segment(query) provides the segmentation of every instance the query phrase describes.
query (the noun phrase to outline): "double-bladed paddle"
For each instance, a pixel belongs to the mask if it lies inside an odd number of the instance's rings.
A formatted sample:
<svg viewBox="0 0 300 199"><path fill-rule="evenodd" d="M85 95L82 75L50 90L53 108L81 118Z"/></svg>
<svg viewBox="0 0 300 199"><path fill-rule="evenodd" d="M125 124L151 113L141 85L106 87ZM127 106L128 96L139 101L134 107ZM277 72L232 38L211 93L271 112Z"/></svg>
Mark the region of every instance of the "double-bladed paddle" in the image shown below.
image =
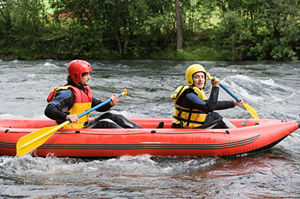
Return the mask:
<svg viewBox="0 0 300 199"><path fill-rule="evenodd" d="M47 127L40 129L20 138L17 142L16 148L18 156L22 156L35 149L44 143L57 131L71 122L72 121L68 120L61 124L54 126ZM97 105L90 109L78 115L77 117L80 118L101 107L111 102L112 100L110 99L106 101ZM127 91L125 88L123 92L117 95L118 97L125 96L127 95Z"/></svg>
<svg viewBox="0 0 300 199"><path fill-rule="evenodd" d="M249 104L244 103L240 104L249 112L254 119L259 119L259 117L257 113ZM221 83L219 85L230 95L237 101L240 102L242 101L238 98L231 92ZM214 80L214 78L209 75L211 74L207 73L206 74L209 80Z"/></svg>

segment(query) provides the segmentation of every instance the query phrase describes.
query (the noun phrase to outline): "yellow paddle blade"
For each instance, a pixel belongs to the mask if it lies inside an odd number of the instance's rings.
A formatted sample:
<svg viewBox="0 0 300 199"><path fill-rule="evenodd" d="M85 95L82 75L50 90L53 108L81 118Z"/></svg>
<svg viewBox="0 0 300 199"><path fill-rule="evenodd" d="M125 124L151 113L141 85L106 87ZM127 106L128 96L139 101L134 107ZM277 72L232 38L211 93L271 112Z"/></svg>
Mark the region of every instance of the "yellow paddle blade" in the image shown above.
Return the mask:
<svg viewBox="0 0 300 199"><path fill-rule="evenodd" d="M259 119L259 117L257 113L254 109L255 108L253 108L248 104L242 103L242 105L251 115L254 119Z"/></svg>
<svg viewBox="0 0 300 199"><path fill-rule="evenodd" d="M30 152L38 147L48 140L55 132L70 122L68 121L65 122L57 126L46 127L33 132L25 136L21 137L18 141L16 146L17 154L18 156L22 156Z"/></svg>
<svg viewBox="0 0 300 199"><path fill-rule="evenodd" d="M125 90L122 92L123 97L124 96L128 95L127 94L127 89L123 89Z"/></svg>

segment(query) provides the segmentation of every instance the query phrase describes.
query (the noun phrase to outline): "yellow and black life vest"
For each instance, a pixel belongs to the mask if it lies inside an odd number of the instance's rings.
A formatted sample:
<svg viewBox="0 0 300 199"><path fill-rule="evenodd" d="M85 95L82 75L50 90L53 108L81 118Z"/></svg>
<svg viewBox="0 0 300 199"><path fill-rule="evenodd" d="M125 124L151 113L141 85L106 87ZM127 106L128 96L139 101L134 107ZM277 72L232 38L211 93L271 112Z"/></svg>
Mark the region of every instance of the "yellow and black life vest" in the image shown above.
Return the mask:
<svg viewBox="0 0 300 199"><path fill-rule="evenodd" d="M54 88L50 93L47 99L48 102L52 101L52 100L55 96L57 92L58 91L64 89L71 89L73 93L74 97L74 103L73 105L68 111L71 115L74 114L78 115L90 109L92 104L92 92L88 86L84 87L85 92L73 86L68 85L68 86L58 88ZM63 128L75 128L77 129L84 128L84 124L89 120L89 114L85 115L80 118L79 119L77 123L70 123Z"/></svg>
<svg viewBox="0 0 300 199"><path fill-rule="evenodd" d="M186 89L190 88L190 86L179 86L174 92L171 96L171 100L173 98L175 107L173 116L172 121L172 122L176 124L180 124L181 127L186 128L196 128L201 126L204 122L207 114L202 111L198 109L194 109L190 108L182 107L177 104L177 101L182 94L183 94ZM192 86L191 88L193 89L201 100L207 100L207 97L202 89L200 90L199 88Z"/></svg>

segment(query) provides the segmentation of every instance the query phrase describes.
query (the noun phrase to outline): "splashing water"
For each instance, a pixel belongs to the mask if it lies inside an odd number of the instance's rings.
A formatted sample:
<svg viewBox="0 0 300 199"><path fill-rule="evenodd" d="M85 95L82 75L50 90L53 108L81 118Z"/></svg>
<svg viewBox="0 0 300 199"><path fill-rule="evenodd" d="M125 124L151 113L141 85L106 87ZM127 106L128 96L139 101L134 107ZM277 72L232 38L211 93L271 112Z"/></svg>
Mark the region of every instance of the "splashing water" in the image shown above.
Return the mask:
<svg viewBox="0 0 300 199"><path fill-rule="evenodd" d="M0 156L0 198L179 198L270 198L274 197L291 198L299 198L300 172L300 139L299 130L268 151L249 155L244 154L237 156L225 158L175 157L152 157L147 155L134 157L124 157L105 159L92 159L60 158L49 156L45 158L28 156L16 157ZM120 99L114 110L128 117L172 117L173 106L170 96L177 86L185 84L184 74L187 67L196 62L158 61L147 60L129 61L119 60L117 61L89 61L93 68L92 78L89 84L95 96L103 100L107 99L114 93L122 92L125 87L128 91L128 96ZM254 108L261 118L289 120L299 120L300 98L300 62L279 63L269 62L244 62L240 63L222 62L200 62L212 75L216 75L228 89L238 97L242 98ZM37 61L16 61L0 61L0 97L1 101L0 112L0 118L44 118L43 111L47 104L46 99L52 88L66 84L68 61L43 60ZM226 117L235 118L251 118L248 112L242 108L236 108L219 112ZM233 100L226 92L220 90L219 99ZM208 84L206 90L211 91ZM97 116L96 112L91 116Z"/></svg>

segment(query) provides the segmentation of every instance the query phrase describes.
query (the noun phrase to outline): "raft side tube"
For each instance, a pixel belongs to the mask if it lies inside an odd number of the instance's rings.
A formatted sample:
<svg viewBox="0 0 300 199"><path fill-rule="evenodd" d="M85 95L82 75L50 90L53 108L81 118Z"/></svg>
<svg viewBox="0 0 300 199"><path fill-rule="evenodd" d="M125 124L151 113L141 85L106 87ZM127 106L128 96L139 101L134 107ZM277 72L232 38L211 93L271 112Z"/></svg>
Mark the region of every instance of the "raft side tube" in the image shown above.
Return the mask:
<svg viewBox="0 0 300 199"><path fill-rule="evenodd" d="M300 120L297 121L298 125L298 128L300 128Z"/></svg>

